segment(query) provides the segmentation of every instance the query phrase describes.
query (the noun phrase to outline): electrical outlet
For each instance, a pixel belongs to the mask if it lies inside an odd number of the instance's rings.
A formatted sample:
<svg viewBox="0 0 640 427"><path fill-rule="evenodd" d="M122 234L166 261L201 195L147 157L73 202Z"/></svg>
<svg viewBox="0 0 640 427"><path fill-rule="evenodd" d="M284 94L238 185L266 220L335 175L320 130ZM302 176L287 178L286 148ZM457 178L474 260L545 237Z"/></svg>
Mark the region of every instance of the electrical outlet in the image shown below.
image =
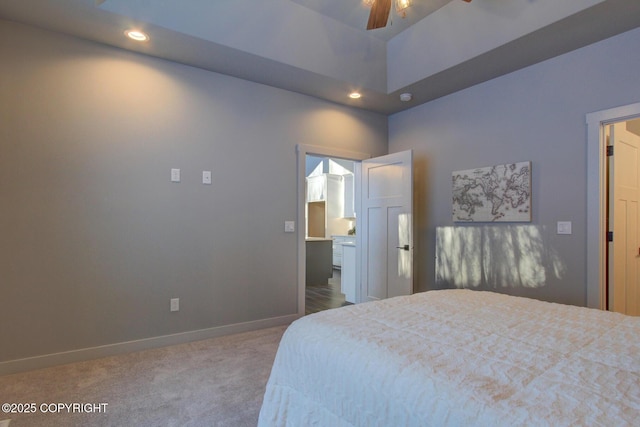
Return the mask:
<svg viewBox="0 0 640 427"><path fill-rule="evenodd" d="M174 298L170 299L170 311L173 312L179 311L179 298Z"/></svg>

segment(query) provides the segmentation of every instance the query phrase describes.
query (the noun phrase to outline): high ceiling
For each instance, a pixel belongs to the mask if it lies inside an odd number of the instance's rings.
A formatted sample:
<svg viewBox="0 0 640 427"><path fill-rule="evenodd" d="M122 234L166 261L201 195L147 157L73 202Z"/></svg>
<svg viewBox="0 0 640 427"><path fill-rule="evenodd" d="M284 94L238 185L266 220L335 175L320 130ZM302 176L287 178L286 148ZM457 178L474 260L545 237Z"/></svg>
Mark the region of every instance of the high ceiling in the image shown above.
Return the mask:
<svg viewBox="0 0 640 427"><path fill-rule="evenodd" d="M370 10L362 0L291 0L293 2L341 22L351 27L365 32ZM389 24L384 28L372 30L371 34L384 40L388 40L437 10L452 0L414 0L410 8L403 15L399 15L393 7L390 16Z"/></svg>
<svg viewBox="0 0 640 427"><path fill-rule="evenodd" d="M414 0L404 19L392 12L390 25L385 29L365 31L368 11L359 0L0 0L0 18L19 22L265 84L386 115L400 111L640 26L640 0L474 0L470 3L460 0ZM123 37L123 30L133 27L143 28L150 36L151 41L137 44ZM411 102L401 102L398 96L406 91L414 94ZM346 94L357 89L364 95L358 100L350 100Z"/></svg>

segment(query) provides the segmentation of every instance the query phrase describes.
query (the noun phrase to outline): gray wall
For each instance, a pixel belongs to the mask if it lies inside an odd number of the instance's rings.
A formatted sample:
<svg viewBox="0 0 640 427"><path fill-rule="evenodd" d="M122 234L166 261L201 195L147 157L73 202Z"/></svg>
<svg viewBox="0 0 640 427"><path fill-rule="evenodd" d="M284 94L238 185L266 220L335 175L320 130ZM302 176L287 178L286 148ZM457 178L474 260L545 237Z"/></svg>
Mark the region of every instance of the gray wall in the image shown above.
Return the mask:
<svg viewBox="0 0 640 427"><path fill-rule="evenodd" d="M283 232L285 220L296 219L296 144L323 145L375 155L386 154L387 122L384 116L343 108L317 99L0 20L0 249L0 362L293 314L297 311L296 237ZM202 170L213 170L213 186L200 184ZM170 168L182 169L182 183L170 183ZM169 313L169 298L180 297L180 312Z"/></svg>
<svg viewBox="0 0 640 427"><path fill-rule="evenodd" d="M640 101L640 29L619 36L493 80L392 116L389 121L389 152L395 152L411 148L415 150L417 201L417 268L418 288L422 290L464 285L463 280L436 281L436 236L440 227L453 227L451 212L451 175L453 171L523 161L532 161L533 222L527 226L507 225L458 225L448 230L458 245L456 251L441 251L439 261L453 271L470 271L477 267L467 265L465 260L479 259L478 250L504 255L492 259L482 258L482 266L490 277L501 279L490 283L480 283L474 287L578 305L586 305L586 135L585 114ZM573 235L556 235L556 221L573 221Z"/></svg>

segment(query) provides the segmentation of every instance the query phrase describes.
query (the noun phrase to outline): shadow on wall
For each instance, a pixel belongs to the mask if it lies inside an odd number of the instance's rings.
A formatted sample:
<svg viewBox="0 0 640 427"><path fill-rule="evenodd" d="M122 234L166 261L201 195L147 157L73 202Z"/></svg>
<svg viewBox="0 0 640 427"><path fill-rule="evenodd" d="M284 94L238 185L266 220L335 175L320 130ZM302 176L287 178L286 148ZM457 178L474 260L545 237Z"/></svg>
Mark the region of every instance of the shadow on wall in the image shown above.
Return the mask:
<svg viewBox="0 0 640 427"><path fill-rule="evenodd" d="M463 227L436 227L436 283L438 287L459 288L468 288L482 290L495 290L509 288L543 288L551 278L561 279L567 267L545 238L544 227L529 225L501 225L503 226Z"/></svg>

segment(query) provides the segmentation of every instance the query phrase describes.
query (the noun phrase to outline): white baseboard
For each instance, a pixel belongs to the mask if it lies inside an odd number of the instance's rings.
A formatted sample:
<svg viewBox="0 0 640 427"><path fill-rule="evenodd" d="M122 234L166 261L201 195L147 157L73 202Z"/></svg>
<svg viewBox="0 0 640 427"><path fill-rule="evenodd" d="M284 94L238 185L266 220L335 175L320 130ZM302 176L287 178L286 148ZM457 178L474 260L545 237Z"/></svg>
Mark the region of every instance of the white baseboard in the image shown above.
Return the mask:
<svg viewBox="0 0 640 427"><path fill-rule="evenodd" d="M196 341L228 335L262 329L277 326L289 324L300 317L298 314L240 323L150 338L75 350L2 362L0 362L0 376L70 363L83 361L133 352Z"/></svg>

